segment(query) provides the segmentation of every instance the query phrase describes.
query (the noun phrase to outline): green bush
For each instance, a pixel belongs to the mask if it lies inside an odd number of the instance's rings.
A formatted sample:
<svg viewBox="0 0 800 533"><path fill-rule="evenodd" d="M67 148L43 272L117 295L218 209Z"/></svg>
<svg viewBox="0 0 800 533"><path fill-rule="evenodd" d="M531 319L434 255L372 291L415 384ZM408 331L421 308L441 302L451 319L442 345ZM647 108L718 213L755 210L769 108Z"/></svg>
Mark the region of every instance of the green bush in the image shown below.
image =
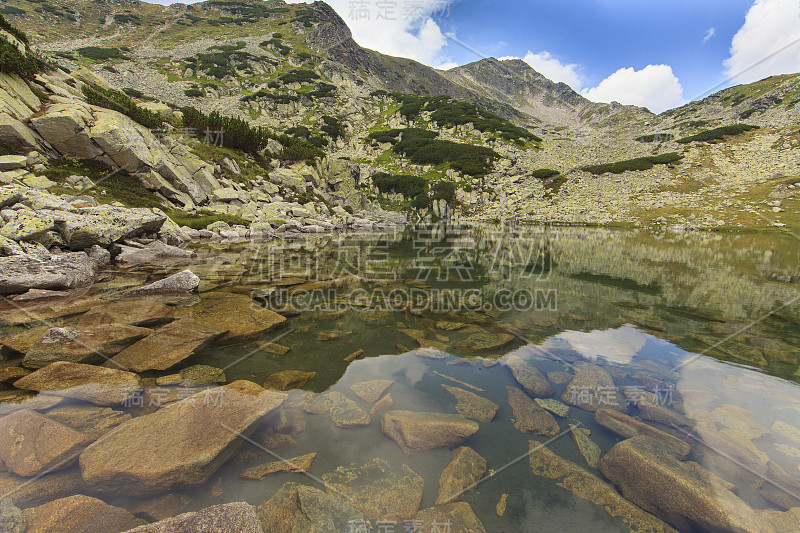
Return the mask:
<svg viewBox="0 0 800 533"><path fill-rule="evenodd" d="M339 120L334 117L327 115L322 117L324 124L321 128L322 131L328 135L331 139L335 141L339 138L344 138L345 134L345 129Z"/></svg>
<svg viewBox="0 0 800 533"><path fill-rule="evenodd" d="M140 25L141 22L139 17L134 14L116 14L112 17L117 24L127 24Z"/></svg>
<svg viewBox="0 0 800 533"><path fill-rule="evenodd" d="M697 141L706 142L721 140L728 136L734 136L749 131L759 129L759 126L744 124L735 124L701 132L697 134L679 139L675 142L686 144Z"/></svg>
<svg viewBox="0 0 800 533"><path fill-rule="evenodd" d="M456 203L456 185L450 181L443 180L434 184L431 188L433 192L433 200L443 200L450 205Z"/></svg>
<svg viewBox="0 0 800 533"><path fill-rule="evenodd" d="M31 77L36 73L51 68L50 64L42 58L38 52L34 52L28 51L23 53L13 44L4 37L0 37L0 72L11 74L17 74L25 78ZM12 25L0 14L0 28L6 31L19 41L27 46L29 42L25 33Z"/></svg>
<svg viewBox="0 0 800 533"><path fill-rule="evenodd" d="M306 139L310 137L311 133L309 129L305 126L296 126L286 130L286 134L296 137Z"/></svg>
<svg viewBox="0 0 800 533"><path fill-rule="evenodd" d="M640 136L634 139L638 142L646 143L659 142L664 142L672 140L675 136L673 134L661 133L656 134L651 134Z"/></svg>
<svg viewBox="0 0 800 533"><path fill-rule="evenodd" d="M195 88L192 88L185 90L184 93L187 97L203 97L205 94L203 90Z"/></svg>
<svg viewBox="0 0 800 533"><path fill-rule="evenodd" d="M280 154L276 154L279 159L286 161L309 161L315 159L324 157L325 152L308 141L287 135L280 135L277 139L283 148Z"/></svg>
<svg viewBox="0 0 800 533"><path fill-rule="evenodd" d="M537 179L544 180L560 174L560 172L555 170L549 169L540 169L532 172L531 176Z"/></svg>
<svg viewBox="0 0 800 533"><path fill-rule="evenodd" d="M428 185L426 180L420 176L406 175L393 175L383 172L378 172L372 176L373 183L382 194L395 193L402 194L406 199L415 198L423 193L427 196Z"/></svg>
<svg viewBox="0 0 800 533"><path fill-rule="evenodd" d="M82 91L85 99L88 103L116 111L121 113L127 116L136 122L148 128L153 129L161 127L164 121L163 117L157 113L141 107L136 104L131 98L122 92L114 90L109 90L89 84L85 84Z"/></svg>
<svg viewBox="0 0 800 533"><path fill-rule="evenodd" d="M279 78L284 84L299 83L310 83L319 79L319 75L311 70L297 69L293 69L279 76Z"/></svg>
<svg viewBox="0 0 800 533"><path fill-rule="evenodd" d="M235 117L224 116L215 111L207 115L193 107L188 106L180 109L183 115L183 125L188 128L193 128L198 136L203 135L208 131L217 132L222 132L222 142L224 147L238 149L255 155L266 147L267 143L273 136L266 127L252 126L245 120Z"/></svg>
<svg viewBox="0 0 800 533"><path fill-rule="evenodd" d="M146 98L143 92L132 88L123 88L122 91L127 95L134 98L142 99Z"/></svg>
<svg viewBox="0 0 800 533"><path fill-rule="evenodd" d="M82 47L77 49L77 51L81 56L98 61L105 61L113 59L127 60L131 59L123 53L119 48L107 48L92 46L88 47Z"/></svg>
<svg viewBox="0 0 800 533"><path fill-rule="evenodd" d="M663 164L667 165L681 160L682 156L674 152L653 156L649 156L600 165L582 167L584 171L597 175L608 173L620 174L626 171L641 171L648 170L659 164Z"/></svg>

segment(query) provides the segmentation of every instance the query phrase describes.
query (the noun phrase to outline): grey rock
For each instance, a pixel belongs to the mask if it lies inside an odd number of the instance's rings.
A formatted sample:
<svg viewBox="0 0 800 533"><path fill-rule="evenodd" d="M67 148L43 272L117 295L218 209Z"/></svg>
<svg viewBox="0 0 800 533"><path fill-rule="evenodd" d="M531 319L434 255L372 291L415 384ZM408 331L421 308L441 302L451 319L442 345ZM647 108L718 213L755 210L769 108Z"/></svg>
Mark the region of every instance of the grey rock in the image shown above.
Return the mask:
<svg viewBox="0 0 800 533"><path fill-rule="evenodd" d="M130 266L145 263L168 262L176 260L188 260L197 256L193 252L157 241L147 245L142 248L137 248L121 245L118 247L122 250L115 259L116 263L122 266Z"/></svg>
<svg viewBox="0 0 800 533"><path fill-rule="evenodd" d="M27 159L25 156L13 155L4 155L0 157L0 170L4 171L9 170L13 170L21 168L25 168L27 165Z"/></svg>
<svg viewBox="0 0 800 533"><path fill-rule="evenodd" d="M0 294L8 294L23 293L32 288L37 289L60 290L89 286L95 277L95 266L86 253L82 252L76 252L66 254L54 255L47 259L38 258L26 255L18 255L0 258Z"/></svg>
<svg viewBox="0 0 800 533"><path fill-rule="evenodd" d="M79 209L74 212L55 215L57 231L63 236L66 243L71 250L82 250L95 245L107 247L113 243L145 234L158 232L166 220L166 216L144 208L130 209L107 206Z"/></svg>
<svg viewBox="0 0 800 533"><path fill-rule="evenodd" d="M151 284L124 292L123 296L135 296L149 294L165 294L187 292L195 291L199 287L200 279L188 269L166 278L155 282Z"/></svg>
<svg viewBox="0 0 800 533"><path fill-rule="evenodd" d="M0 533L24 533L27 527L25 518L21 510L13 504L13 502L9 499L2 499L0 502Z"/></svg>
<svg viewBox="0 0 800 533"><path fill-rule="evenodd" d="M145 525L129 530L124 533L192 533L200 531L205 531L219 533L264 533L254 508L245 502L234 502L206 508L196 512L186 513L150 524Z"/></svg>

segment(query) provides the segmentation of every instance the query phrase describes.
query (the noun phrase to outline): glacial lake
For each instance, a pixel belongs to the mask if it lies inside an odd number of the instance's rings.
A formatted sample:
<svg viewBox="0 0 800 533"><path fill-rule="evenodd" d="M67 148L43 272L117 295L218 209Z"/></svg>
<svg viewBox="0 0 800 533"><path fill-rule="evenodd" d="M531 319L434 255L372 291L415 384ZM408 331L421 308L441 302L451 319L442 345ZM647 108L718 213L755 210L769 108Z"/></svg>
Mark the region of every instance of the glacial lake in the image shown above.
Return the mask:
<svg viewBox="0 0 800 533"><path fill-rule="evenodd" d="M693 462L728 483L742 512L758 521L800 505L800 242L791 233L678 233L562 227L503 226L499 225L407 227L367 233L310 235L253 243L202 242L190 245L198 258L186 263L107 270L79 301L115 301L120 292L189 268L202 279L198 296L160 299L178 314L230 294L250 296L254 304L287 315L287 324L245 344L207 346L169 370L141 372L149 385L140 404L111 407L143 417L178 399L168 385L154 387L155 379L196 364L222 368L228 381L247 380L260 384L285 369L302 372L304 384L287 392L291 439L271 449L254 435L201 486L171 491L186 496L184 513L223 503L245 501L258 508L289 481L324 490L332 472L369 484L363 465L375 461L424 480L420 510L436 506L442 473L454 457L453 449L465 445L485 460L485 472L460 495L488 531L630 531L640 524L651 497L626 496L640 507L628 507L620 486L638 486L610 462L611 480L596 462L626 437L598 422L603 413L652 428L666 441L682 443L688 452L678 462ZM381 427L388 412L407 411L475 417L475 404L484 409L472 435L458 443L407 454ZM254 481L240 476L257 465L317 453L307 473L279 472ZM371 531L411 531L411 516L371 522ZM107 503L129 509L157 493L131 499L124 494L99 494ZM354 393L362 382L384 380L369 401ZM421 521L416 531L459 531L458 525ZM51 324L68 327L81 317L51 312ZM536 394L524 386L531 367L545 390ZM2 337L18 336L34 325L20 323L0 330ZM549 451L566 461L572 477L556 472ZM3 367L18 365L20 354L5 350ZM652 524L677 519L654 507ZM266 341L290 349L282 355L260 348ZM688 520L678 530L702 530L704 525ZM237 309L235 320L249 321L247 309ZM372 486L391 489L379 475ZM228 431L209 423L208 433ZM669 504L682 511L690 501ZM643 481L656 486L660 477ZM412 488L394 487L407 495Z"/></svg>

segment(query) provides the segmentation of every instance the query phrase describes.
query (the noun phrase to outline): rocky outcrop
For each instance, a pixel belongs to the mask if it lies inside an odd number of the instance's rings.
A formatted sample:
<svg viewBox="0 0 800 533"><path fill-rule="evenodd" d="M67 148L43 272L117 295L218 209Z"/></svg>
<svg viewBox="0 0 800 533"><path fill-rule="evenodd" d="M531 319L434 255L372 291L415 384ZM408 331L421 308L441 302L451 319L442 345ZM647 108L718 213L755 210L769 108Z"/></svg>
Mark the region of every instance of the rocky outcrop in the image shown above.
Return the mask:
<svg viewBox="0 0 800 533"><path fill-rule="evenodd" d="M0 257L0 295L23 293L30 289L62 290L89 286L93 281L96 274L96 266L85 252L76 252L45 257L36 257L28 255L15 255L8 257Z"/></svg>

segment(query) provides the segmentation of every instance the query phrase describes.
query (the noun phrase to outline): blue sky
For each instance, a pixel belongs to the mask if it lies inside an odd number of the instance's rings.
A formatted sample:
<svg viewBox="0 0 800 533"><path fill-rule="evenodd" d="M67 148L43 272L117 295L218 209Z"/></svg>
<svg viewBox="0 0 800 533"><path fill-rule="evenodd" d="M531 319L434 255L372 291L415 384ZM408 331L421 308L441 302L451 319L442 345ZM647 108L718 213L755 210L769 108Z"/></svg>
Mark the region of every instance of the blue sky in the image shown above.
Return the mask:
<svg viewBox="0 0 800 533"><path fill-rule="evenodd" d="M358 44L391 55L408 57L438 68L448 68L478 60L483 56L522 58L553 81L563 81L592 100L640 105L660 112L732 85L755 81L774 74L800 72L800 0L361 0L326 0L349 25Z"/></svg>

